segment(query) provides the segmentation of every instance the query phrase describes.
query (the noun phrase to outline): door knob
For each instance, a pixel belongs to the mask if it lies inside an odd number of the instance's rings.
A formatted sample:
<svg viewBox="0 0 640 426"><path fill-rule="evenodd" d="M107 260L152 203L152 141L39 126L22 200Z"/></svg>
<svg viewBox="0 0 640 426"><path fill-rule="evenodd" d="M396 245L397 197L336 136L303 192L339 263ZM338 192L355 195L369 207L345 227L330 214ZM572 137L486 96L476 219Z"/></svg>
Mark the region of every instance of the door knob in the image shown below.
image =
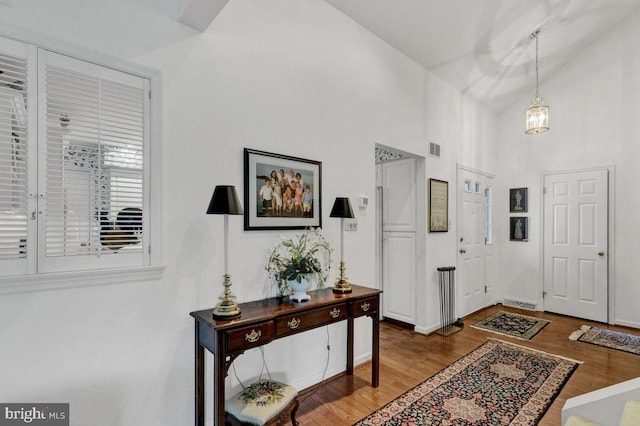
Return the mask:
<svg viewBox="0 0 640 426"><path fill-rule="evenodd" d="M605 254L605 252L603 251L601 251L597 254L600 256L604 256Z"/></svg>
<svg viewBox="0 0 640 426"><path fill-rule="evenodd" d="M466 252L467 251L463 248L462 248L458 251L462 254L465 254Z"/></svg>

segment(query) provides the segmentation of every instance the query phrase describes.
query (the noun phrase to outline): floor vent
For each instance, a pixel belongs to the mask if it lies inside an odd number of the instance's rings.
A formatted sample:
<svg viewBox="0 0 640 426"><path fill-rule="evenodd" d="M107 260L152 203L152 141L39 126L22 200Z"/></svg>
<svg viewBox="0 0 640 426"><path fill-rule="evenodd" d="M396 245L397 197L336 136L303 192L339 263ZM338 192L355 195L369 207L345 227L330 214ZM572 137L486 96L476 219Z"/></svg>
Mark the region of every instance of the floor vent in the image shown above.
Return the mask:
<svg viewBox="0 0 640 426"><path fill-rule="evenodd" d="M440 145L432 142L430 142L429 147L429 155L436 158L440 158Z"/></svg>
<svg viewBox="0 0 640 426"><path fill-rule="evenodd" d="M504 299L503 301L503 305L506 306L524 309L535 311L536 309L536 304L532 303L508 299Z"/></svg>

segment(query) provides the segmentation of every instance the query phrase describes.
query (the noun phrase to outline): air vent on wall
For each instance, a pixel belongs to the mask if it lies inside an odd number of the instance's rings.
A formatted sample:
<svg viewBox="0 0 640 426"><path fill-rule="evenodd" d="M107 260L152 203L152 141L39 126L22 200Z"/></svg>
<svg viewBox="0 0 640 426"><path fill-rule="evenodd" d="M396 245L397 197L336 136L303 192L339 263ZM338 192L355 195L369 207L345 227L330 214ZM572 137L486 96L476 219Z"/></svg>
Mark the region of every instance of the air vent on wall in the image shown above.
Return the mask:
<svg viewBox="0 0 640 426"><path fill-rule="evenodd" d="M431 157L440 158L440 145L432 142L430 142L429 147L429 154Z"/></svg>
<svg viewBox="0 0 640 426"><path fill-rule="evenodd" d="M535 311L536 309L536 304L534 303L520 301L508 299L504 299L503 301L503 305L506 306L520 308Z"/></svg>

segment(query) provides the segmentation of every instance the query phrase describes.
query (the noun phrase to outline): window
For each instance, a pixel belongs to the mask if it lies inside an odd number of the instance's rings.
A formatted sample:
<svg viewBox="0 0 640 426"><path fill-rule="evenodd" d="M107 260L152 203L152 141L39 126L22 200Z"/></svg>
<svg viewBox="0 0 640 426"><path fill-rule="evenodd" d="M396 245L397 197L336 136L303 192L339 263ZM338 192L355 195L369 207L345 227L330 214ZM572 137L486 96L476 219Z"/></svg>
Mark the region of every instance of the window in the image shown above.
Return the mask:
<svg viewBox="0 0 640 426"><path fill-rule="evenodd" d="M149 79L69 57L22 43L0 39L0 276L7 276L128 267L150 266L149 251L149 178L148 161L150 124Z"/></svg>

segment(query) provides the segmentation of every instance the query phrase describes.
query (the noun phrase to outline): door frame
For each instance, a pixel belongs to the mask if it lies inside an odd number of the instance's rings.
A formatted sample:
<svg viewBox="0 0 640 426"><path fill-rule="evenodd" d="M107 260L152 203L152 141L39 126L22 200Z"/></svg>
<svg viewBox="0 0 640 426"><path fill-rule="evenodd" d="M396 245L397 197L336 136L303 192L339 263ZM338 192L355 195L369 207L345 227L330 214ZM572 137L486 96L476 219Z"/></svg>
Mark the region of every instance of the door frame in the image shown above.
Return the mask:
<svg viewBox="0 0 640 426"><path fill-rule="evenodd" d="M416 216L415 231L416 240L415 251L415 259L416 263L415 270L415 293L414 308L415 312L414 329L419 332L426 334L432 331L425 328L427 320L427 311L424 307L427 299L427 292L425 279L426 275L426 251L427 239L422 237L427 235L427 196L426 157L389 146L376 143L377 148L387 149L404 155L403 159L413 158L415 167L416 203L414 211ZM381 289L384 289L384 271L382 266L384 261L383 243L382 239L384 234L382 222L378 223L377 202L384 203L384 191L380 194L376 188L376 234L376 245L380 245L376 248L376 260L380 267L375 269L379 278L375 285ZM376 163L376 170L380 164L380 174L376 173L376 187L383 187L383 175L381 163ZM380 319L384 319L384 313L381 305L379 315ZM384 207L380 205L380 215L383 216ZM381 194L381 200L378 199Z"/></svg>
<svg viewBox="0 0 640 426"><path fill-rule="evenodd" d="M608 308L608 324L615 324L615 165L609 165L605 166L591 167L585 168L542 172L540 176L540 219L541 225L539 230L540 250L539 265L541 273L539 286L540 304L543 312L545 307L545 301L543 296L545 271L544 268L544 248L545 244L544 237L545 226L544 217L545 202L544 184L546 176L562 174L607 170L608 176L607 191L608 189L607 209L608 213L607 218L607 250Z"/></svg>
<svg viewBox="0 0 640 426"><path fill-rule="evenodd" d="M461 274L459 261L459 257L457 252L459 248L459 233L460 227L458 221L461 220L462 196L463 195L460 191L460 185L459 178L461 170L476 174L492 180L493 184L493 195L497 194L495 183L495 174L463 165L457 162L456 167L456 233L455 237L456 245L456 267L458 271L458 275ZM487 297L485 292L485 307L486 307L493 303L497 303L499 299L499 275L498 280L495 285L495 294L492 301L487 305ZM460 311L461 296L459 293L460 289L458 285L456 292L456 316ZM495 229L495 201L493 205L492 230L494 239L496 238ZM495 242L492 247L494 251L494 256L499 257L499 248ZM487 271L486 270L486 251L485 254L485 275L484 279L486 284ZM459 275L457 279L459 281L461 277Z"/></svg>

